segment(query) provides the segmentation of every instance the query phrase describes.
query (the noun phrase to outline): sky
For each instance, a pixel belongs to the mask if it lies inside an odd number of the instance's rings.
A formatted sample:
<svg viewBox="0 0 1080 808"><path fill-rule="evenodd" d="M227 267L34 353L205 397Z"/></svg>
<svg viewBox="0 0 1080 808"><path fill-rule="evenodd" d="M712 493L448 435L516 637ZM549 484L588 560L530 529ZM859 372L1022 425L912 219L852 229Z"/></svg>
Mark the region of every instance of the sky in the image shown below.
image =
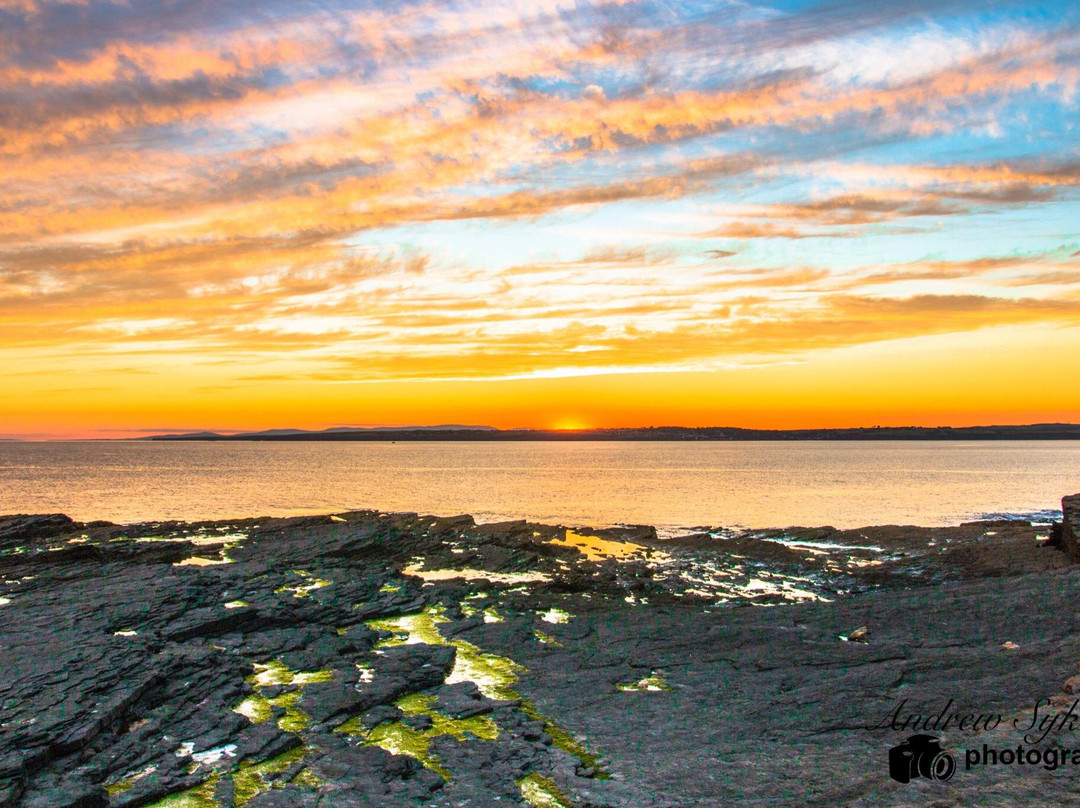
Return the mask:
<svg viewBox="0 0 1080 808"><path fill-rule="evenodd" d="M0 0L0 438L120 437L175 430L453 423L545 428L669 425L771 428L1080 421L1080 4L883 0L866 2L438 1L252 0Z"/></svg>

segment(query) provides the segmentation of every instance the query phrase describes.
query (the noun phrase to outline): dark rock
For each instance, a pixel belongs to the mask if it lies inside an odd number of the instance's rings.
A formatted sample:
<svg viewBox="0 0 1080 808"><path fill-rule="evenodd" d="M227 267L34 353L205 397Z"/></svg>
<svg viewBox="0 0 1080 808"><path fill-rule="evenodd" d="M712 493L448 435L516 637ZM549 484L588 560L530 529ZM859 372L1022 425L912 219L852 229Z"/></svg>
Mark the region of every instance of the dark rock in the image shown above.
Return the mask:
<svg viewBox="0 0 1080 808"><path fill-rule="evenodd" d="M371 709L365 713L361 720L362 725L366 728L370 729L383 723L391 723L400 720L404 714L398 707L389 705L381 705Z"/></svg>
<svg viewBox="0 0 1080 808"><path fill-rule="evenodd" d="M369 790L376 793L387 790L374 784L387 784L400 779L411 777L424 767L412 757L394 755L378 747L341 745L328 748L310 763L312 770L321 778L355 788L367 786Z"/></svg>
<svg viewBox="0 0 1080 808"><path fill-rule="evenodd" d="M313 808L320 803L319 796L309 790L294 786L285 786L285 787L264 792L255 796L245 804L250 808Z"/></svg>
<svg viewBox="0 0 1080 808"><path fill-rule="evenodd" d="M434 724L433 718L429 715L421 713L421 714L407 716L402 719L402 723L411 728L419 731L423 731L431 728Z"/></svg>
<svg viewBox="0 0 1080 808"><path fill-rule="evenodd" d="M17 804L25 791L26 782L22 779L0 779L0 805L7 806L13 806Z"/></svg>
<svg viewBox="0 0 1080 808"><path fill-rule="evenodd" d="M368 708L371 704L370 699L358 691L354 685L340 680L334 680L329 682L312 684L304 688L301 703L302 708L317 724L324 724L336 718L345 719Z"/></svg>
<svg viewBox="0 0 1080 808"><path fill-rule="evenodd" d="M265 722L247 727L232 739L237 746L236 758L241 759L263 760L271 759L294 749L301 745L302 741L297 735L280 730L274 722Z"/></svg>
<svg viewBox="0 0 1080 808"><path fill-rule="evenodd" d="M33 784L23 795L20 804L21 808L104 808L107 804L106 793L101 787L88 782L78 776L70 776L61 778L53 776L42 778Z"/></svg>
<svg viewBox="0 0 1080 808"><path fill-rule="evenodd" d="M453 666L455 651L454 647L417 644L391 648L372 662L375 672L372 683L363 683L358 686L338 678L329 682L306 685L300 705L314 721L321 724L355 715L378 705L388 704L403 695L432 687L442 682Z"/></svg>
<svg viewBox="0 0 1080 808"><path fill-rule="evenodd" d="M452 637L475 628L483 626L485 622L483 616L478 614L456 622L444 630L444 634L449 637Z"/></svg>
<svg viewBox="0 0 1080 808"><path fill-rule="evenodd" d="M377 641L378 637L377 633L364 624L355 624L347 627L342 635L343 645L343 650L353 652L365 652L371 649Z"/></svg>
<svg viewBox="0 0 1080 808"><path fill-rule="evenodd" d="M230 806L234 804L236 793L236 788L234 782L229 778L222 778L217 783L214 790L214 796L221 805Z"/></svg>
<svg viewBox="0 0 1080 808"><path fill-rule="evenodd" d="M21 515L0 516L0 550L7 550L25 544L32 543L73 533L83 526L64 514Z"/></svg>
<svg viewBox="0 0 1080 808"><path fill-rule="evenodd" d="M1054 522L1050 526L1046 544L1049 547L1060 547L1062 543L1063 533L1063 526L1061 522Z"/></svg>
<svg viewBox="0 0 1080 808"><path fill-rule="evenodd" d="M185 614L181 620L166 634L166 639L175 642L182 642L196 638L211 638L238 631L249 630L258 626L261 622L257 611L247 607L232 609L217 606L195 609Z"/></svg>
<svg viewBox="0 0 1080 808"><path fill-rule="evenodd" d="M436 709L450 717L460 719L489 713L500 707L510 707L519 705L521 700L510 700L500 701L489 699L482 694L477 686L471 682L462 682L449 685L445 685L438 690L437 694Z"/></svg>
<svg viewBox="0 0 1080 808"><path fill-rule="evenodd" d="M115 689L104 702L95 707L86 720L79 723L52 744L50 751L54 756L61 756L80 750L93 740L102 730L115 724L124 717L131 706L152 687L160 681L161 673L154 671L133 682L125 682Z"/></svg>
<svg viewBox="0 0 1080 808"><path fill-rule="evenodd" d="M1002 520L945 527L794 528L775 531L701 531L696 538L660 543L645 529L593 530L593 535L663 548L669 557L660 568L646 559L590 563L576 550L547 543L564 529L520 523L475 527L470 520L357 512L340 517L81 527L97 545L60 543L56 553L37 546L72 531L64 519L7 523L7 530L43 532L2 557L11 602L0 608L0 804L18 806L101 804L103 786L131 780L109 806L143 807L219 776L215 790L225 805L236 797L230 767L266 764L265 791L250 806L485 808L520 804L519 778L535 771L556 783L574 805L669 808L709 805L911 806L925 804L926 786L951 789L958 804L1072 804L1071 779L1042 769L965 771L949 783L889 789L886 750L900 738L864 729L905 697L913 709L939 709L951 697L959 708L1023 714L1045 693L1080 687L1069 679L1080 651L1074 568L1063 553L1038 548L1039 526ZM382 635L362 622L412 614L439 606L441 641L468 642L461 652L505 675L506 700L488 699L472 682L444 683L455 666L456 648L441 643L375 647ZM469 732L431 736L428 756L450 779L415 759L373 746L364 731L392 721L428 728L430 716L406 717L394 702L413 693L434 697L432 709L455 720L482 717ZM524 586L459 580L425 583L400 573L418 555L428 567L542 572L554 582ZM208 552L185 538L237 532L250 535L229 553L237 563L212 567L169 567L164 561ZM252 677L257 663L304 672L331 671L331 681L263 685ZM873 644L843 643L836 639L873 616ZM781 585L792 580L800 591L832 602L793 602ZM289 590L310 578L331 581L301 598ZM1080 732L1062 732L1053 743L1080 749ZM824 542L840 549L811 554L798 541ZM111 538L169 536L168 542L111 542ZM552 609L564 610L568 622L552 625L542 619ZM465 615L491 606L502 622ZM1064 710L1078 696L1062 692L1054 703ZM751 602L774 602L772 609L734 607ZM962 749L968 739L949 737L950 749ZM251 695L246 708L257 724L235 711ZM225 609L235 599L252 605Z"/></svg>
<svg viewBox="0 0 1080 808"><path fill-rule="evenodd" d="M1063 497L1062 502L1063 519L1061 527L1061 545L1063 550L1070 559L1075 562L1080 562L1080 493L1069 496Z"/></svg>
<svg viewBox="0 0 1080 808"><path fill-rule="evenodd" d="M593 535L605 539L623 542L636 543L642 542L649 543L656 542L658 539L655 527L646 525L629 525L619 527L599 529L585 529L585 535Z"/></svg>

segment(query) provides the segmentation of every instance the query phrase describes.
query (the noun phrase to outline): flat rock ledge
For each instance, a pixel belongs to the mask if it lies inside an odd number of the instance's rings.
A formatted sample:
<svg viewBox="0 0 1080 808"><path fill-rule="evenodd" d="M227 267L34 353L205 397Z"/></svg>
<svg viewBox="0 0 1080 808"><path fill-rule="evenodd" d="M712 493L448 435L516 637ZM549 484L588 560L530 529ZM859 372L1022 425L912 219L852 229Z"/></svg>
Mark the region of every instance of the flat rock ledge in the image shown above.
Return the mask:
<svg viewBox="0 0 1080 808"><path fill-rule="evenodd" d="M0 516L0 805L24 808L179 807L542 806L569 808L680 808L692 806L920 806L1075 805L1080 750L1079 495L1064 498L1060 525L997 520L933 529L908 526L733 531L705 526L667 540L645 525L598 530L517 522L477 525L473 519L366 511L308 517L136 524L79 523L62 514ZM906 784L890 776L890 750L918 733L933 735L957 763L951 780L915 775ZM1021 764L985 761L983 752L1020 747L1030 758Z"/></svg>

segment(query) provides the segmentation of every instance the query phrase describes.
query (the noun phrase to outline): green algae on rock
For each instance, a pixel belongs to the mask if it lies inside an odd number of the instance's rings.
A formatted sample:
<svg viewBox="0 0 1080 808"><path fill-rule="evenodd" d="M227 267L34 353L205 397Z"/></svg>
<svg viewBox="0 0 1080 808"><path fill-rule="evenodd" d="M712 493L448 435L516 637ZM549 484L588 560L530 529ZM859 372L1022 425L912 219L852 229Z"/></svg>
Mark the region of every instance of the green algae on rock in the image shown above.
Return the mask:
<svg viewBox="0 0 1080 808"><path fill-rule="evenodd" d="M432 708L436 697L413 693L394 702L395 706L407 716L425 715L431 719L431 726L426 729L411 727L400 721L381 724L368 730L355 718L336 729L361 738L365 743L378 746L392 754L414 757L430 769L439 773L445 781L450 779L450 773L430 751L431 739L446 735L453 736L460 741L467 741L471 739L494 740L499 737L499 729L495 722L485 715L478 715L465 718L452 718Z"/></svg>
<svg viewBox="0 0 1080 808"><path fill-rule="evenodd" d="M298 598L305 598L309 596L312 591L331 585L333 582L327 579L318 578L303 570L291 570L293 574L309 582L295 585L294 586L284 585L274 590L275 594L288 593L292 593L293 597Z"/></svg>
<svg viewBox="0 0 1080 808"><path fill-rule="evenodd" d="M279 660L275 659L266 664L254 663L256 673L245 680L257 687L264 687L270 685L291 685L302 686L308 684L328 681L333 678L333 670L324 670L303 672L292 669Z"/></svg>
<svg viewBox="0 0 1080 808"><path fill-rule="evenodd" d="M300 688L309 684L327 682L333 678L333 670L310 671L306 672L293 670L278 659L265 664L255 664L255 673L245 679L256 688L256 693L248 696L232 709L254 723L262 723L273 715L274 707L282 708L285 712L278 720L278 726L284 731L298 733L308 726L309 718L298 706L302 693ZM261 690L269 686L294 686L298 689L269 698L262 695Z"/></svg>
<svg viewBox="0 0 1080 808"><path fill-rule="evenodd" d="M220 776L215 773L211 777L201 784L181 792L167 796L161 800L151 804L148 808L220 808L220 804L214 795L215 789L219 780Z"/></svg>
<svg viewBox="0 0 1080 808"><path fill-rule="evenodd" d="M433 645L452 645L457 651L454 668L446 680L447 684L466 681L474 682L482 693L489 698L497 700L511 700L521 698L511 687L518 679L517 671L524 670L520 665L507 657L486 653L472 643L459 639L446 640L438 630L438 624L448 622L443 606L428 607L422 612L395 618L366 621L370 628L396 633L395 637L381 642L375 647L422 643Z"/></svg>
<svg viewBox="0 0 1080 808"><path fill-rule="evenodd" d="M536 639L542 643L558 647L562 647L562 643L551 636L539 630L533 630L533 634Z"/></svg>
<svg viewBox="0 0 1080 808"><path fill-rule="evenodd" d="M382 723L369 730L365 729L358 719L352 719L341 726L337 731L360 737L367 744L378 746L394 754L405 754L415 758L448 781L452 775L429 750L431 740L439 736L450 735L461 741L473 739L494 740L499 736L498 727L492 719L486 716L475 716L464 718L452 718L434 709L435 696L422 694L410 694L397 700L394 705L407 716L427 716L431 721L431 726L421 730L409 726L402 721Z"/></svg>
<svg viewBox="0 0 1080 808"><path fill-rule="evenodd" d="M552 780L534 772L518 780L517 784L521 792L523 799L535 808L572 808L573 804L561 791Z"/></svg>
<svg viewBox="0 0 1080 808"><path fill-rule="evenodd" d="M301 746L264 762L242 762L231 774L234 791L234 808L242 808L255 796L270 789L271 785L265 778L271 775L278 774L304 759L310 750Z"/></svg>
<svg viewBox="0 0 1080 808"><path fill-rule="evenodd" d="M382 641L379 645L399 645L417 643L452 645L458 650L454 667L446 680L447 684L468 681L473 682L484 696L496 700L520 700L522 710L531 718L543 722L545 731L551 736L556 747L581 760L584 766L597 768L599 779L609 776L599 768L597 756L589 751L566 731L542 715L530 701L524 700L512 686L518 681L518 672L525 669L509 657L486 653L472 643L459 639L446 640L438 630L438 624L448 622L442 607L430 607L423 612L395 618L366 621L369 627L398 634L393 638Z"/></svg>

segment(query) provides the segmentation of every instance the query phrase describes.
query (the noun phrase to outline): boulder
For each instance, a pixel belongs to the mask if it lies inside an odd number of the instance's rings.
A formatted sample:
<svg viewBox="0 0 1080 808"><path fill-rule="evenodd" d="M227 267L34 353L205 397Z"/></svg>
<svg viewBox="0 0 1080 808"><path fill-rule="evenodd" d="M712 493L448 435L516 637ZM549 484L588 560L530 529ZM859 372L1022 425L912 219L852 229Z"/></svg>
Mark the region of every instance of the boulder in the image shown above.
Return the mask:
<svg viewBox="0 0 1080 808"><path fill-rule="evenodd" d="M1074 561L1080 562L1080 493L1063 497L1062 502L1063 517L1061 539L1061 545L1064 552Z"/></svg>
<svg viewBox="0 0 1080 808"><path fill-rule="evenodd" d="M36 542L68 534L80 529L81 525L64 514L50 514L32 515L19 514L7 516L0 516L0 549L8 549L22 543Z"/></svg>

